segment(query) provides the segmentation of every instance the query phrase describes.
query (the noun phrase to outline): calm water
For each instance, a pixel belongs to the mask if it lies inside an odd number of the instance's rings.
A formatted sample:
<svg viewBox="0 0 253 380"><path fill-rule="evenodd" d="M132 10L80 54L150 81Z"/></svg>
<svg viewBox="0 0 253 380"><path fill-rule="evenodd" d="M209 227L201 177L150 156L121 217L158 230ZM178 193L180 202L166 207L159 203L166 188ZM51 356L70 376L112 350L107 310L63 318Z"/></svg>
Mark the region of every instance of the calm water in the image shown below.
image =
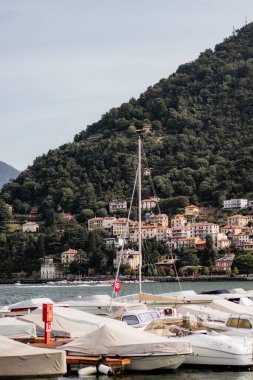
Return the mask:
<svg viewBox="0 0 253 380"><path fill-rule="evenodd" d="M111 295L112 290L112 286L98 286L92 284L88 286L78 285L23 285L19 286L11 285L0 285L0 306L1 306L31 298L44 297L50 298L54 301L62 301L92 294L107 294ZM177 370L143 374L137 373L126 374L120 379L125 380L217 380L253 380L253 372L247 371L216 371L193 369L185 369L181 367ZM229 281L227 282L187 282L181 283L182 290L194 290L197 292L214 289L224 289L243 288L247 290L253 289L253 281ZM178 283L143 283L143 292L159 293L173 291L180 291ZM138 292L138 284L123 284L120 295ZM82 378L74 377L63 377L58 380L77 380ZM105 380L109 378L105 376L100 376L99 380ZM85 379L96 380L95 376L90 376Z"/></svg>

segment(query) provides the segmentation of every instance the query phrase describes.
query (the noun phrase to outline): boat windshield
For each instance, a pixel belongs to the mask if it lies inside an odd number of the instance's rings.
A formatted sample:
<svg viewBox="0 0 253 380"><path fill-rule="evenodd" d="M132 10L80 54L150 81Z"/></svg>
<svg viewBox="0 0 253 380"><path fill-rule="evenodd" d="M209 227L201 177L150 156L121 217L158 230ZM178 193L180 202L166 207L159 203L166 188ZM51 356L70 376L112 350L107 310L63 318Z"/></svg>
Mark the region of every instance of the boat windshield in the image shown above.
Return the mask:
<svg viewBox="0 0 253 380"><path fill-rule="evenodd" d="M139 321L136 315L127 315L122 317L122 321L126 322L128 325L132 325L139 324Z"/></svg>
<svg viewBox="0 0 253 380"><path fill-rule="evenodd" d="M234 318L229 318L226 324L227 327L237 328L246 329L252 329L252 325L250 321L248 319Z"/></svg>
<svg viewBox="0 0 253 380"><path fill-rule="evenodd" d="M153 318L150 312L143 312L145 313L140 313L139 316L139 318L142 323L145 322L149 322L153 321Z"/></svg>

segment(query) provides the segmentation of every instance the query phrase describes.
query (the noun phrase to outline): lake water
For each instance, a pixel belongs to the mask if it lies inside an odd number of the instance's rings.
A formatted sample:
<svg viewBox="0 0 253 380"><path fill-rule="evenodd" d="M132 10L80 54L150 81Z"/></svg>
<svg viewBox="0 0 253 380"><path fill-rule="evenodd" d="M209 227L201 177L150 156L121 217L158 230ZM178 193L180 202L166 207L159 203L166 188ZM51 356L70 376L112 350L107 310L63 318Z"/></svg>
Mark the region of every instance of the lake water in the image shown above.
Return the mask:
<svg viewBox="0 0 253 380"><path fill-rule="evenodd" d="M62 301L93 294L107 294L111 295L112 291L112 287L107 285L85 284L77 285L23 285L19 286L15 285L0 285L0 307L9 304L32 298L45 297L51 298L54 302ZM126 373L120 378L123 380L217 380L253 380L253 372L247 370L243 371L226 371L216 370L194 369L180 367L179 369L172 371L166 371L151 373ZM194 290L198 292L217 289L225 289L242 288L246 290L253 289L253 281L236 281L216 282L210 281L206 282L202 281L200 282L181 282L182 290ZM158 293L180 291L179 283L143 283L143 292ZM138 284L131 283L127 284L123 283L120 295L138 292ZM63 377L58 380L77 380L82 378L74 377ZM109 379L105 376L100 376L99 379L102 380ZM94 377L86 377L86 379L96 379L95 375Z"/></svg>

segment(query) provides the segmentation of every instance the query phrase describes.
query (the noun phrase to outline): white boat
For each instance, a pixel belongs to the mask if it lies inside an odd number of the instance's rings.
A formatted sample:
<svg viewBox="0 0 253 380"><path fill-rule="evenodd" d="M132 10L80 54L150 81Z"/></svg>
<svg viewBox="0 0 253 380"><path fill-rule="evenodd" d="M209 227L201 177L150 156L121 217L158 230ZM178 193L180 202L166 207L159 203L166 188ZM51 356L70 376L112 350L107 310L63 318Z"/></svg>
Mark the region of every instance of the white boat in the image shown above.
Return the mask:
<svg viewBox="0 0 253 380"><path fill-rule="evenodd" d="M58 348L66 351L68 355L98 356L105 355L111 358L118 357L130 359L131 363L125 367L126 370L145 371L159 369L177 369L185 360L185 356L192 353L191 344L185 340L172 339L168 339L164 337L160 337L131 327L118 322L112 326L111 324L105 324L94 331L82 336L75 340Z"/></svg>
<svg viewBox="0 0 253 380"><path fill-rule="evenodd" d="M27 378L52 377L56 378L66 373L66 361L65 352L58 350L33 347L30 345L18 342L8 338L0 336L0 378L5 379L14 378L18 379Z"/></svg>
<svg viewBox="0 0 253 380"><path fill-rule="evenodd" d="M253 339L253 316L248 314L232 314L228 316L228 317L225 322L204 321L202 322L202 326L210 330L222 333L223 334L233 336L241 336L246 337L251 336Z"/></svg>
<svg viewBox="0 0 253 380"><path fill-rule="evenodd" d="M13 317L3 317L5 318L0 318L0 335L3 336L14 339L19 340L28 340L36 337L37 336L35 323L30 322L30 323L23 321L17 319Z"/></svg>
<svg viewBox="0 0 253 380"><path fill-rule="evenodd" d="M29 299L12 304L1 306L0 313L3 316L17 316L29 314L33 311L40 307L42 307L42 304L54 304L54 302L49 298L32 298L34 299ZM66 307L68 307L68 305L64 303L57 303L57 306Z"/></svg>
<svg viewBox="0 0 253 380"><path fill-rule="evenodd" d="M176 334L179 340L183 338L191 343L193 351L191 355L186 355L184 364L188 365L207 366L222 366L222 368L227 367L253 367L253 358L252 354L253 350L253 334L251 337L239 336L229 336L215 332L208 332L205 330L200 330L192 331L184 327L179 327L176 325L168 325L167 320L158 320L154 323L158 326L153 326L154 322L146 328L152 333L168 337L170 341L171 334Z"/></svg>
<svg viewBox="0 0 253 380"><path fill-rule="evenodd" d="M121 308L122 308L122 302L118 302L116 299L114 300L108 295L104 294L106 295L92 295L88 296L80 297L76 299L72 299L64 301L64 305L65 304L69 307L90 313L96 315L103 315L108 314L109 307L110 309L111 307L111 312L114 313Z"/></svg>
<svg viewBox="0 0 253 380"><path fill-rule="evenodd" d="M206 334L192 334L186 337L192 344L193 353L185 357L185 364L194 365L213 366L232 367L253 367L253 359L252 355L253 349L253 340L238 336L228 336L216 333L208 333Z"/></svg>

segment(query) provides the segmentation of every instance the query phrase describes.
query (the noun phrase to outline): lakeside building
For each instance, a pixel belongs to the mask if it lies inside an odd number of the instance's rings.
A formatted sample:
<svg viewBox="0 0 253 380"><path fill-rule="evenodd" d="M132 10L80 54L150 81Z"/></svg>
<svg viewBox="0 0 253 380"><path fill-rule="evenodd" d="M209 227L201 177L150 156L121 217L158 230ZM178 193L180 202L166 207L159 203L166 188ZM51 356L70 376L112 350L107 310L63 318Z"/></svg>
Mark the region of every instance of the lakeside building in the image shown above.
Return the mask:
<svg viewBox="0 0 253 380"><path fill-rule="evenodd" d="M186 226L188 222L187 218L184 215L178 214L176 215L172 218L171 219L171 228L178 228Z"/></svg>
<svg viewBox="0 0 253 380"><path fill-rule="evenodd" d="M78 251L74 249L70 249L61 253L61 263L66 264L70 264L75 261L77 261L78 257Z"/></svg>
<svg viewBox="0 0 253 380"><path fill-rule="evenodd" d="M90 218L88 221L88 229L89 231L97 229L106 229L108 230L112 229L113 224L116 220L116 218L114 217L93 217L95 218Z"/></svg>
<svg viewBox="0 0 253 380"><path fill-rule="evenodd" d="M225 256L216 260L215 259L215 263L211 268L213 273L214 272L218 273L222 272L223 273L227 271L228 269L231 270L233 262L235 255L233 254L228 254L230 255L225 255Z"/></svg>
<svg viewBox="0 0 253 380"><path fill-rule="evenodd" d="M35 233L39 231L39 224L38 224L35 222L27 222L22 225L22 231L25 232L31 232Z"/></svg>
<svg viewBox="0 0 253 380"><path fill-rule="evenodd" d="M202 239L203 240L205 239L207 235L211 235L213 239L213 240L217 239L217 235L219 232L219 224L209 223L205 222L207 223L194 223L189 225L190 231L190 237L198 237Z"/></svg>
<svg viewBox="0 0 253 380"><path fill-rule="evenodd" d="M156 236L156 240L159 241L165 241L165 242L169 240L172 236L172 229L168 227L166 227L158 226L157 229Z"/></svg>
<svg viewBox="0 0 253 380"><path fill-rule="evenodd" d="M228 218L228 225L231 226L238 226L242 227L247 226L248 223L253 220L253 219L252 215L244 216L245 215L235 214L237 215L233 215L229 217Z"/></svg>
<svg viewBox="0 0 253 380"><path fill-rule="evenodd" d="M127 210L127 201L123 200L120 200L116 199L109 202L109 212L112 213L119 210Z"/></svg>
<svg viewBox="0 0 253 380"><path fill-rule="evenodd" d="M147 213L145 217L146 221L146 224L150 223L150 224L164 227L168 227L169 221L168 215L164 214L156 214L158 215L151 213Z"/></svg>
<svg viewBox="0 0 253 380"><path fill-rule="evenodd" d="M151 210L151 209L156 207L160 200L160 198L158 197L151 197L149 198L143 199L142 202L142 209L147 210Z"/></svg>
<svg viewBox="0 0 253 380"><path fill-rule="evenodd" d="M141 230L142 240L153 239L151 238L156 238L157 232L157 225L142 225ZM139 230L138 226L132 226L130 229L130 235L129 237L131 242L137 242L139 237Z"/></svg>
<svg viewBox="0 0 253 380"><path fill-rule="evenodd" d="M113 236L118 238L122 238L126 237L128 240L129 236L130 220L128 224L128 222L127 218L120 218L116 219L116 217L112 225L112 234Z"/></svg>
<svg viewBox="0 0 253 380"><path fill-rule="evenodd" d="M243 209L248 207L248 200L246 199L242 199L243 198L239 199L234 199L224 200L223 204L223 208L226 210L236 210Z"/></svg>
<svg viewBox="0 0 253 380"><path fill-rule="evenodd" d="M61 278L63 274L62 273L61 271L58 271L56 266L52 258L46 258L45 257L44 262L41 266L40 273L40 278L43 280L51 280L59 278Z"/></svg>
<svg viewBox="0 0 253 380"><path fill-rule="evenodd" d="M128 265L132 268L130 269L136 270L139 266L140 260L139 253L140 252L129 249L125 250L116 252L116 257L113 261L114 267L117 268L119 264Z"/></svg>
<svg viewBox="0 0 253 380"><path fill-rule="evenodd" d="M198 206L194 205L189 205L185 207L185 211L184 213L186 217L195 217L199 216L200 212L200 208Z"/></svg>
<svg viewBox="0 0 253 380"><path fill-rule="evenodd" d="M201 249L205 248L206 242L197 237L192 237L194 238L185 238L175 239L168 242L167 243L167 247L170 249L195 249L193 248Z"/></svg>

